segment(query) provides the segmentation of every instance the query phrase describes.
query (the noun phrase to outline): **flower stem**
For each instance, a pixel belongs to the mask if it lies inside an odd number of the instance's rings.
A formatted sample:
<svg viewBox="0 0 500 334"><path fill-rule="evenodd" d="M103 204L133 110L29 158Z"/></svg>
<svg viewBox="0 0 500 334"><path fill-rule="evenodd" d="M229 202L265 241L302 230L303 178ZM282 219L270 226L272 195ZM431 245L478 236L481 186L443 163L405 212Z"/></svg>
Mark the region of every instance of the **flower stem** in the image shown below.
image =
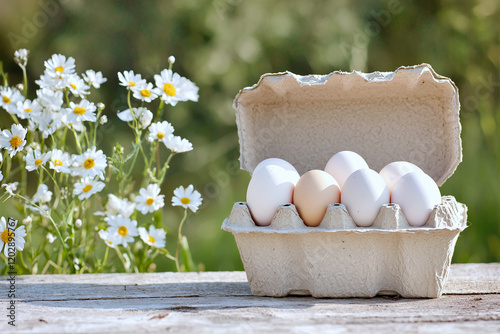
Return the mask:
<svg viewBox="0 0 500 334"><path fill-rule="evenodd" d="M184 223L186 221L187 215L187 209L185 209L183 217L179 225L178 232L176 249L175 256L175 262L177 271L180 272L179 260L178 256L182 235L181 231Z"/></svg>

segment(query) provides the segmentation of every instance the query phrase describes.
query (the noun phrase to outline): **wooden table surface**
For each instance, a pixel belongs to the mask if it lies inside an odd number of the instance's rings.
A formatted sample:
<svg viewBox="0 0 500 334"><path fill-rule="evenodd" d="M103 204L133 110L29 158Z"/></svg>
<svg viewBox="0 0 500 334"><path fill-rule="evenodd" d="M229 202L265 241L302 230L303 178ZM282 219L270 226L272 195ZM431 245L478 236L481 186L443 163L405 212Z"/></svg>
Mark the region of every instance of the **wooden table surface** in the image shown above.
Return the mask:
<svg viewBox="0 0 500 334"><path fill-rule="evenodd" d="M113 274L16 276L16 313L15 328L8 324L7 314L9 282L5 275L0 282L0 333L147 333L151 332L200 333L341 333L407 332L474 333L500 332L500 263L486 264L453 264L444 296L436 299L400 299L392 297L378 297L370 299L315 299L311 297L287 297L283 298L257 297L252 295L244 272Z"/></svg>

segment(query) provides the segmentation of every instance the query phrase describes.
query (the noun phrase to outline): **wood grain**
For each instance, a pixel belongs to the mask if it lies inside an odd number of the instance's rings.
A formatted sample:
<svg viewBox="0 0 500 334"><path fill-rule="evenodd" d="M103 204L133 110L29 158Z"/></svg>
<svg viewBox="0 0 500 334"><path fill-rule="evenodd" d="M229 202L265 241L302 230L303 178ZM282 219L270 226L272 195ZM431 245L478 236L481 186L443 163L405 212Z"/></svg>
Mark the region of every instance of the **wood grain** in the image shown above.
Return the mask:
<svg viewBox="0 0 500 334"><path fill-rule="evenodd" d="M365 299L316 299L309 297L290 297L282 298L256 297L251 294L244 272L166 273L20 276L16 277L16 330L7 324L6 315L8 283L5 275L0 282L0 332L33 333L108 333L112 332L133 333L165 332L186 333L300 333L400 332L497 332L500 328L500 263L487 264L453 264L445 294L439 299L403 299L384 297Z"/></svg>

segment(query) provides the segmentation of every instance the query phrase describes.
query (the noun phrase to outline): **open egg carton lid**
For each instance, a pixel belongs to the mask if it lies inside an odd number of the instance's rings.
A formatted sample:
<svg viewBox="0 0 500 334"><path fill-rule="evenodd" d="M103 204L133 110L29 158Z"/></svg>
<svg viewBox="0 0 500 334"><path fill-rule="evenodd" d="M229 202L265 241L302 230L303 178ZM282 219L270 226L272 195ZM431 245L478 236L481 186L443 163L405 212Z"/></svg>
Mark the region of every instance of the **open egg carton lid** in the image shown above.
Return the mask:
<svg viewBox="0 0 500 334"><path fill-rule="evenodd" d="M312 169L323 169L331 156L340 151L347 150L356 152L364 158L370 167L378 172L387 164L394 161L408 161L414 163L441 185L452 175L462 158L460 133L458 88L450 79L439 75L427 63L415 66L401 67L393 72L377 72L369 73L336 71L326 75L312 75L302 76L287 72L263 75L256 85L242 89L234 100L239 139L241 168L252 173L259 162L269 157L281 158L291 163L302 174Z"/></svg>

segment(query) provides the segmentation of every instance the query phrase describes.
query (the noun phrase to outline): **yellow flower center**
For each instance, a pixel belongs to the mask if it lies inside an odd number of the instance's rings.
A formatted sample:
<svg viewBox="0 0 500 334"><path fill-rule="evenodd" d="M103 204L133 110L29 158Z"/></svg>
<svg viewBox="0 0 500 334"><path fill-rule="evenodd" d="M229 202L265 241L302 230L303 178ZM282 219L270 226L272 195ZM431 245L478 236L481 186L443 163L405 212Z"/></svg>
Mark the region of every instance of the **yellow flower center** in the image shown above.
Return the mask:
<svg viewBox="0 0 500 334"><path fill-rule="evenodd" d="M31 108L27 108L26 107L25 112L30 113L28 112L32 112L32 109Z"/></svg>
<svg viewBox="0 0 500 334"><path fill-rule="evenodd" d="M109 240L105 241L110 245L113 245L113 242Z"/></svg>
<svg viewBox="0 0 500 334"><path fill-rule="evenodd" d="M59 66L55 68L55 72L63 72L64 70L65 69L61 66Z"/></svg>
<svg viewBox="0 0 500 334"><path fill-rule="evenodd" d="M54 165L59 166L63 166L63 164L61 160L56 160L58 159L54 160Z"/></svg>
<svg viewBox="0 0 500 334"><path fill-rule="evenodd" d="M22 143L22 139L21 138L17 136L13 136L10 140L11 147L15 149L19 147Z"/></svg>
<svg viewBox="0 0 500 334"><path fill-rule="evenodd" d="M122 236L126 236L128 234L128 230L126 226L120 226L118 229L118 233Z"/></svg>
<svg viewBox="0 0 500 334"><path fill-rule="evenodd" d="M10 231L7 227L0 235L1 240L5 243L8 243L12 241L14 237L14 231Z"/></svg>
<svg viewBox="0 0 500 334"><path fill-rule="evenodd" d="M140 92L143 97L148 97L152 94L151 93L150 91L146 89L142 89L141 92Z"/></svg>
<svg viewBox="0 0 500 334"><path fill-rule="evenodd" d="M93 187L93 186L89 184L85 186L82 190L82 191L86 193L90 191Z"/></svg>
<svg viewBox="0 0 500 334"><path fill-rule="evenodd" d="M74 88L72 89L77 89L76 85L72 84L70 84L70 87Z"/></svg>
<svg viewBox="0 0 500 334"><path fill-rule="evenodd" d="M153 198L149 198L146 200L146 204L148 205L152 205L154 203L154 199Z"/></svg>
<svg viewBox="0 0 500 334"><path fill-rule="evenodd" d="M166 136L162 133L158 133L157 136L158 139L161 139L165 137Z"/></svg>
<svg viewBox="0 0 500 334"><path fill-rule="evenodd" d="M128 85L129 83L130 87L134 87L136 84L136 83L132 81L128 81Z"/></svg>
<svg viewBox="0 0 500 334"><path fill-rule="evenodd" d="M151 243L155 243L155 239L151 236L149 236L149 242Z"/></svg>
<svg viewBox="0 0 500 334"><path fill-rule="evenodd" d="M3 99L4 103L8 104L11 103L11 99L9 97L5 96L3 96Z"/></svg>
<svg viewBox="0 0 500 334"><path fill-rule="evenodd" d="M43 161L42 159L36 159L35 161L35 165L38 166L42 165Z"/></svg>
<svg viewBox="0 0 500 334"><path fill-rule="evenodd" d="M163 90L167 95L171 96L175 96L176 94L176 90L175 86L169 83L165 83L163 89Z"/></svg>
<svg viewBox="0 0 500 334"><path fill-rule="evenodd" d="M82 115L86 113L86 109L82 107L75 107L74 109L74 113L80 115Z"/></svg>
<svg viewBox="0 0 500 334"><path fill-rule="evenodd" d="M95 162L94 159L90 158L87 158L84 163L85 164L83 164L86 169L89 169L95 166Z"/></svg>
<svg viewBox="0 0 500 334"><path fill-rule="evenodd" d="M191 201L189 198L185 197L181 198L181 203L185 205L189 204Z"/></svg>

